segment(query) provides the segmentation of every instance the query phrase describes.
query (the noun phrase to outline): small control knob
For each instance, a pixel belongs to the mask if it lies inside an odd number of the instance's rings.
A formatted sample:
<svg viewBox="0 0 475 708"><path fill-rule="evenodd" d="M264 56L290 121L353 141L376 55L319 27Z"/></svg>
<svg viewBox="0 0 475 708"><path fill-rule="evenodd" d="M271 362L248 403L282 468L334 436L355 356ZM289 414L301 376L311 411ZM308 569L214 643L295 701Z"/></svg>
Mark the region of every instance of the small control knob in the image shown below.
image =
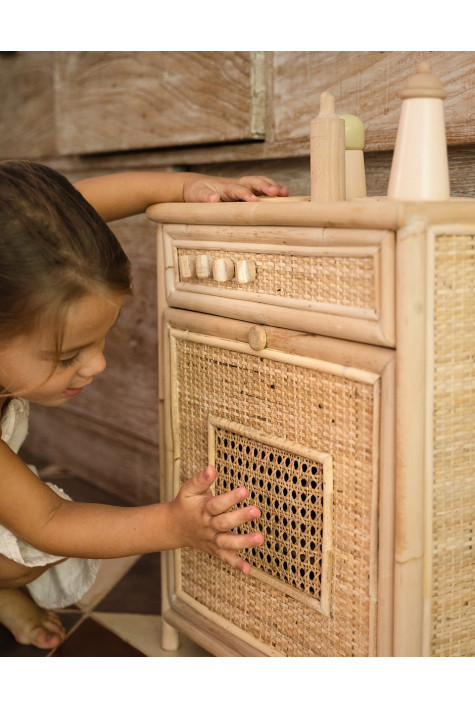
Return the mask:
<svg viewBox="0 0 475 708"><path fill-rule="evenodd" d="M195 276L196 272L196 264L195 257L190 255L181 255L178 260L179 264L180 280L189 280Z"/></svg>
<svg viewBox="0 0 475 708"><path fill-rule="evenodd" d="M196 276L201 279L207 278L211 278L213 264L212 259L208 254L198 254L195 260Z"/></svg>
<svg viewBox="0 0 475 708"><path fill-rule="evenodd" d="M266 331L263 327L259 326L254 326L250 328L248 336L248 340L250 347L256 351L259 351L265 348L267 343L267 336Z"/></svg>
<svg viewBox="0 0 475 708"><path fill-rule="evenodd" d="M249 283L254 281L256 276L256 267L255 262L249 259L244 259L236 261L235 266L236 279L238 283L245 284Z"/></svg>
<svg viewBox="0 0 475 708"><path fill-rule="evenodd" d="M234 276L234 266L233 262L230 258L222 257L214 260L213 267L213 277L215 281L220 282L227 282L231 280Z"/></svg>

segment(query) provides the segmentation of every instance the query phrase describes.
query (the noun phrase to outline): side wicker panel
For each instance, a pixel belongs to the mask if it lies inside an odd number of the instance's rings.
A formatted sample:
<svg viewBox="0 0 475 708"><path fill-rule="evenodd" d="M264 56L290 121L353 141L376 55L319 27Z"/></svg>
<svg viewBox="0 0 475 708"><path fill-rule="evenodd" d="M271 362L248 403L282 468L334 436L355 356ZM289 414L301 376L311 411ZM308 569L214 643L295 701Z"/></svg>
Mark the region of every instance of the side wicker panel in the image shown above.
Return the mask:
<svg viewBox="0 0 475 708"><path fill-rule="evenodd" d="M435 237L434 265L433 384L433 486L432 511L432 598L430 653L436 656L462 656L475 654L475 310L474 284L475 280L475 233L443 233Z"/></svg>
<svg viewBox="0 0 475 708"><path fill-rule="evenodd" d="M251 491L264 512L262 520L266 542L263 558L256 558L257 571L247 578L231 570L216 559L188 548L176 553L176 595L228 632L269 655L296 656L367 656L375 653L375 623L377 519L377 486L375 478L378 452L380 378L374 374L345 376L344 367L311 365L304 356L274 357L272 352L257 353L234 342L172 330L170 339L172 372L173 432L180 482L192 475L209 460L209 425L214 426L218 441L213 444L220 454L231 440L235 446L254 440L247 455L276 455L288 458L298 474L281 484L277 499L274 487L283 481L282 461L274 461L251 476ZM306 499L283 510L284 497L306 486L314 477L320 490L314 501L315 516L324 527L301 531L302 515L312 512ZM325 521L324 466L330 463L333 475L333 498L329 516ZM241 463L221 472L225 484L243 483L239 477ZM292 559L279 578L274 559ZM332 545L331 563L323 573L325 551ZM332 513L332 538L321 544ZM318 459L314 472L307 470L313 456ZM327 598L322 602L323 586L328 582ZM296 531L283 538L284 527ZM309 456L303 449L317 451ZM265 514L272 505L274 514Z"/></svg>

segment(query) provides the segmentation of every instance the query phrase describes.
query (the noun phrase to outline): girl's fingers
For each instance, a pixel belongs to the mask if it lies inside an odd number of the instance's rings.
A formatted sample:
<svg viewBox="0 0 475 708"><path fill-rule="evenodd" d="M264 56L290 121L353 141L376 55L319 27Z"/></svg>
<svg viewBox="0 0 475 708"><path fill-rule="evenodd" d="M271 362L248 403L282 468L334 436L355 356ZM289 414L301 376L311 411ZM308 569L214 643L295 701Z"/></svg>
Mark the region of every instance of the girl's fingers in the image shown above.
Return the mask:
<svg viewBox="0 0 475 708"><path fill-rule="evenodd" d="M221 551L218 557L224 562L236 570L241 572L247 576L251 571L251 567L249 563L240 557L235 553L231 551Z"/></svg>
<svg viewBox="0 0 475 708"><path fill-rule="evenodd" d="M256 506L249 506L243 508L227 512L214 516L211 520L211 524L214 530L220 533L229 531L243 524L261 517L261 511Z"/></svg>
<svg viewBox="0 0 475 708"><path fill-rule="evenodd" d="M248 492L244 487L240 487L231 491L211 497L206 501L206 511L213 516L216 516L228 511L232 507L246 499Z"/></svg>
<svg viewBox="0 0 475 708"><path fill-rule="evenodd" d="M215 178L202 175L191 175L185 183L183 195L185 202L216 202L239 201L254 202L259 200L258 194L270 197L289 195L289 190L270 178L263 176L246 176L238 179L226 178Z"/></svg>
<svg viewBox="0 0 475 708"><path fill-rule="evenodd" d="M248 177L244 177L240 179L240 183L245 184L248 188L256 193L260 193L269 196L289 196L289 189L279 184L273 179L262 176L250 176Z"/></svg>
<svg viewBox="0 0 475 708"><path fill-rule="evenodd" d="M201 495L209 493L210 489L216 478L216 471L214 467L209 465L205 469L201 470L198 474L186 481L181 488L181 493L188 496Z"/></svg>
<svg viewBox="0 0 475 708"><path fill-rule="evenodd" d="M240 185L236 183L226 184L218 187L211 187L204 185L197 193L197 201L210 203L222 201L224 202L233 201L258 201L258 196L249 188L244 185Z"/></svg>
<svg viewBox="0 0 475 708"><path fill-rule="evenodd" d="M220 549L220 556L223 552L230 551L235 551L262 545L264 538L260 532L253 532L248 534L221 533L216 535L214 540L217 548Z"/></svg>
<svg viewBox="0 0 475 708"><path fill-rule="evenodd" d="M235 201L258 201L258 195L275 196L288 196L289 192L287 188L280 185L273 180L262 176L252 177L241 177L238 183L233 183L225 186L221 194L221 199L224 201L228 200Z"/></svg>
<svg viewBox="0 0 475 708"><path fill-rule="evenodd" d="M222 201L258 201L258 196L249 188L244 185L240 185L235 183L227 186L220 192L220 197Z"/></svg>

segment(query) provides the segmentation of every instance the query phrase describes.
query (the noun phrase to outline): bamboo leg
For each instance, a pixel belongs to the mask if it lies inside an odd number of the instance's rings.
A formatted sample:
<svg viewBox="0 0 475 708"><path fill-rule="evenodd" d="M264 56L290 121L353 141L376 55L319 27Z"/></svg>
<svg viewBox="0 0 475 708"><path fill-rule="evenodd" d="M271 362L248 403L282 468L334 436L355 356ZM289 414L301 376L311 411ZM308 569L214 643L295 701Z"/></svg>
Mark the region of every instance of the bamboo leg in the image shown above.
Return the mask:
<svg viewBox="0 0 475 708"><path fill-rule="evenodd" d="M177 651L180 646L180 642L179 635L176 629L174 628L162 619L161 624L161 646L163 650L168 651Z"/></svg>

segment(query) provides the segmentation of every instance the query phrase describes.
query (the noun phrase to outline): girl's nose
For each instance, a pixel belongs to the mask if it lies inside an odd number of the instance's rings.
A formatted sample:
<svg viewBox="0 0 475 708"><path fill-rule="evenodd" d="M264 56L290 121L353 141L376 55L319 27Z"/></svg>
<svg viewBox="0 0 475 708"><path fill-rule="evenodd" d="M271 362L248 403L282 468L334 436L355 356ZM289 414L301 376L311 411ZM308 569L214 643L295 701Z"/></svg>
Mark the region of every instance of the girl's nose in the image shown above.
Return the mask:
<svg viewBox="0 0 475 708"><path fill-rule="evenodd" d="M102 347L93 353L91 353L83 363L78 372L82 377L87 378L94 376L104 371L106 367L106 360L103 351Z"/></svg>

